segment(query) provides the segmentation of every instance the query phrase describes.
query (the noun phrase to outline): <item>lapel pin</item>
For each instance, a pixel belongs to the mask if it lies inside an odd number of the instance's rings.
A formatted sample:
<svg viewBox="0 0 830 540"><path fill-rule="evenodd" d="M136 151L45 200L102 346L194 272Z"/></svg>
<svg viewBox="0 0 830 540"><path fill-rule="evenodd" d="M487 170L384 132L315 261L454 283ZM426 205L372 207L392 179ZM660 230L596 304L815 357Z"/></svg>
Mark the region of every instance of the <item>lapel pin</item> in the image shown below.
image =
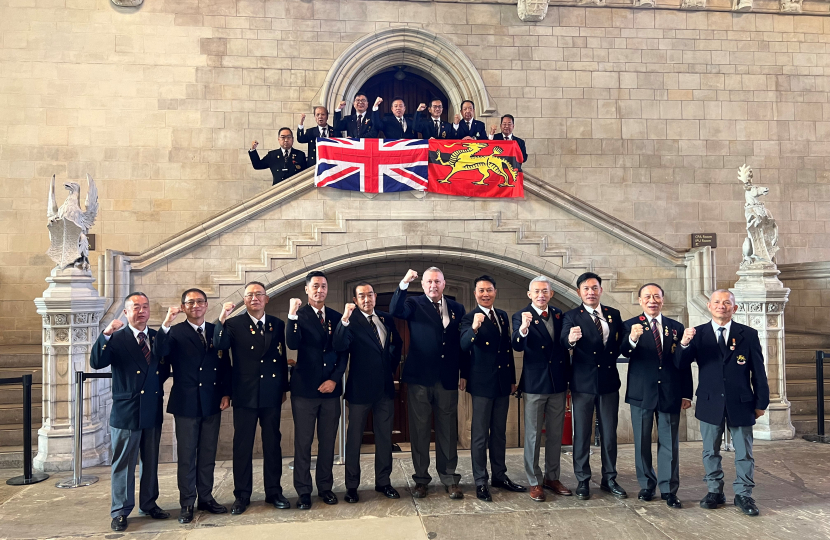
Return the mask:
<svg viewBox="0 0 830 540"><path fill-rule="evenodd" d="M560 319L560 314L558 313L556 313L555 316L556 319Z"/></svg>
<svg viewBox="0 0 830 540"><path fill-rule="evenodd" d="M743 365L746 363L746 359L745 356L741 355L738 355L737 358L737 364L739 365Z"/></svg>
<svg viewBox="0 0 830 540"><path fill-rule="evenodd" d="M534 322L535 324L539 324L539 320L537 318Z"/></svg>
<svg viewBox="0 0 830 540"><path fill-rule="evenodd" d="M281 343L278 343L278 353L281 354L282 354L282 350Z"/></svg>
<svg viewBox="0 0 830 540"><path fill-rule="evenodd" d="M665 327L665 328L664 334L667 338L669 334L669 330L668 327Z"/></svg>
<svg viewBox="0 0 830 540"><path fill-rule="evenodd" d="M736 347L735 342L735 338L733 338L732 341L732 347L731 345L730 350L734 351Z"/></svg>

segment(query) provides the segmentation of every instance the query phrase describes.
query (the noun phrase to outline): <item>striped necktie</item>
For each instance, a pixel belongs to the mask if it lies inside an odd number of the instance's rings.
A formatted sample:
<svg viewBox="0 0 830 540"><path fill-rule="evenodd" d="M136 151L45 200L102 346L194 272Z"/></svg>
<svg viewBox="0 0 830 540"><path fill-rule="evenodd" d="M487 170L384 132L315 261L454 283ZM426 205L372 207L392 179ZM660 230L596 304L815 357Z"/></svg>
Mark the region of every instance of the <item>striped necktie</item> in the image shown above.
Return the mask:
<svg viewBox="0 0 830 540"><path fill-rule="evenodd" d="M146 361L148 365L151 363L151 352L149 347L146 342L146 334L143 332L139 332L138 337L139 341L139 345L144 355Z"/></svg>

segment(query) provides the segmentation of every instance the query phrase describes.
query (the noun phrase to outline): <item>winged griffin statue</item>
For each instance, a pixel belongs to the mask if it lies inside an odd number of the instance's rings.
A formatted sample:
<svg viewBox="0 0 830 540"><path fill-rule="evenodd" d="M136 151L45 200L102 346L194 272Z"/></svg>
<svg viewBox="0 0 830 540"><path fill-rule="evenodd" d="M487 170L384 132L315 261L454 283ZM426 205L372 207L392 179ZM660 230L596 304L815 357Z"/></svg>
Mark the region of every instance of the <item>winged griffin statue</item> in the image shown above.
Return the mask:
<svg viewBox="0 0 830 540"><path fill-rule="evenodd" d="M778 250L778 227L771 213L759 199L769 193L769 188L753 185L752 180L753 174L751 168L745 164L738 169L738 178L744 184L745 194L745 214L748 237L744 240L742 249L743 259L740 265L741 268L774 266L774 257Z"/></svg>
<svg viewBox="0 0 830 540"><path fill-rule="evenodd" d="M89 271L89 245L87 234L94 223L98 212L98 192L94 180L87 173L87 191L84 211L80 206L80 185L75 182L65 182L64 187L70 192L63 204L58 208L55 195L55 175L52 176L47 209L48 227L50 235L50 247L47 253L56 264L57 268L62 270L71 267Z"/></svg>

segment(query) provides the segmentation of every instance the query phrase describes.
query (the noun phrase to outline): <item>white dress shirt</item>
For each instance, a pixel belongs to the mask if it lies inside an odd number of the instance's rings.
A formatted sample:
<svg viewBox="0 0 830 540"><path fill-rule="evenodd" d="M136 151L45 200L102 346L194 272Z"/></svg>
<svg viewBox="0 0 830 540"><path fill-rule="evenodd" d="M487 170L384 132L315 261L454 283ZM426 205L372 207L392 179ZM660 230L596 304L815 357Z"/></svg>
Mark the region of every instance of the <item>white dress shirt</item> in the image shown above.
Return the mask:
<svg viewBox="0 0 830 540"><path fill-rule="evenodd" d="M593 320L593 312L596 311L598 312L602 327L603 331L602 341L605 346L609 337L610 332L610 328L608 323L603 315L602 307L600 303L596 308L592 308L584 304L583 303L583 307L589 315Z"/></svg>

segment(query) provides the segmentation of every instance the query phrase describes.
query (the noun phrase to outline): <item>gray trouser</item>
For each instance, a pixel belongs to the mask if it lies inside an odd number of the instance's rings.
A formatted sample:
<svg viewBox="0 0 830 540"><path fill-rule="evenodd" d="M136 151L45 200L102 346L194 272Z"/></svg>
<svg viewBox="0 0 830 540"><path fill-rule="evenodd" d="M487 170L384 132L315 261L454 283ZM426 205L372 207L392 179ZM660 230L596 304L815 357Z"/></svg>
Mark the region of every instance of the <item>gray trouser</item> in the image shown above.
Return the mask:
<svg viewBox="0 0 830 540"><path fill-rule="evenodd" d="M753 426L729 426L735 453L736 480L732 483L735 495L751 496L754 485L754 459L752 454L753 438ZM721 465L722 458L720 452L720 448L724 431L723 424L717 426L700 421L700 428L703 441L703 464L706 473L704 479L707 484L709 493L723 493L724 475Z"/></svg>
<svg viewBox="0 0 830 540"><path fill-rule="evenodd" d="M524 394L525 408L524 416L525 424L524 451L524 465L529 484L533 486L540 485L546 480L559 480L561 443L565 412L566 392L554 394ZM541 434L543 426L545 430L545 470L543 475L539 463L541 440Z"/></svg>
<svg viewBox="0 0 830 540"><path fill-rule="evenodd" d="M619 398L619 391L598 395L572 392L572 410L574 426L573 443L573 458L574 470L577 481L581 482L590 480L591 476L590 459L590 447L593 424L593 414L595 407L599 424L601 449L602 479L603 483L616 479L617 441L617 433Z"/></svg>
<svg viewBox="0 0 830 540"><path fill-rule="evenodd" d="M315 476L318 493L331 490L333 483L333 465L335 444L341 411L339 398L306 398L292 394L291 400L294 423L294 462L293 483L298 495L312 494L313 489L311 471L311 451L316 427L318 442Z"/></svg>
<svg viewBox="0 0 830 540"><path fill-rule="evenodd" d="M369 412L373 414L373 430L375 442L375 487L391 485L390 477L393 465L392 452L392 434L394 414L394 400L384 397L372 404L354 404L350 403L348 407L349 413L346 443L345 484L347 489L357 489L360 484L360 449Z"/></svg>
<svg viewBox="0 0 830 540"><path fill-rule="evenodd" d="M158 474L158 457L162 426L140 430L110 428L112 451L111 495L112 499L111 517L128 516L135 506L135 466L141 457L139 497L139 510L147 513L156 506L156 501L159 495Z"/></svg>
<svg viewBox="0 0 830 540"><path fill-rule="evenodd" d="M486 485L488 480L487 465L487 454L488 448L493 481L504 481L506 477L506 426L509 407L509 396L502 396L494 399L476 396L472 396L471 449L471 458L474 479L476 486Z"/></svg>
<svg viewBox="0 0 830 540"><path fill-rule="evenodd" d="M460 483L461 475L456 473L458 460L457 447L458 428L457 419L458 389L446 390L440 381L432 386L427 386L412 384L407 385L411 448L414 469L413 480L417 483L429 484L432 478L428 471L430 462L430 442L433 416L435 433L436 469L443 484L447 486Z"/></svg>
<svg viewBox="0 0 830 540"><path fill-rule="evenodd" d="M197 495L200 502L208 502L214 500L212 493L214 482L215 459L221 422L221 412L207 417L195 417L175 416L175 428L177 444L177 479L180 496L180 506L184 507L194 505Z"/></svg>
<svg viewBox="0 0 830 540"><path fill-rule="evenodd" d="M661 494L676 494L679 486L679 413L666 413L650 409L644 409L630 404L634 442L635 446L635 466L638 481L641 489L655 490L658 485ZM655 416L657 417L658 434L657 451L658 470L656 476L652 464L652 433Z"/></svg>

